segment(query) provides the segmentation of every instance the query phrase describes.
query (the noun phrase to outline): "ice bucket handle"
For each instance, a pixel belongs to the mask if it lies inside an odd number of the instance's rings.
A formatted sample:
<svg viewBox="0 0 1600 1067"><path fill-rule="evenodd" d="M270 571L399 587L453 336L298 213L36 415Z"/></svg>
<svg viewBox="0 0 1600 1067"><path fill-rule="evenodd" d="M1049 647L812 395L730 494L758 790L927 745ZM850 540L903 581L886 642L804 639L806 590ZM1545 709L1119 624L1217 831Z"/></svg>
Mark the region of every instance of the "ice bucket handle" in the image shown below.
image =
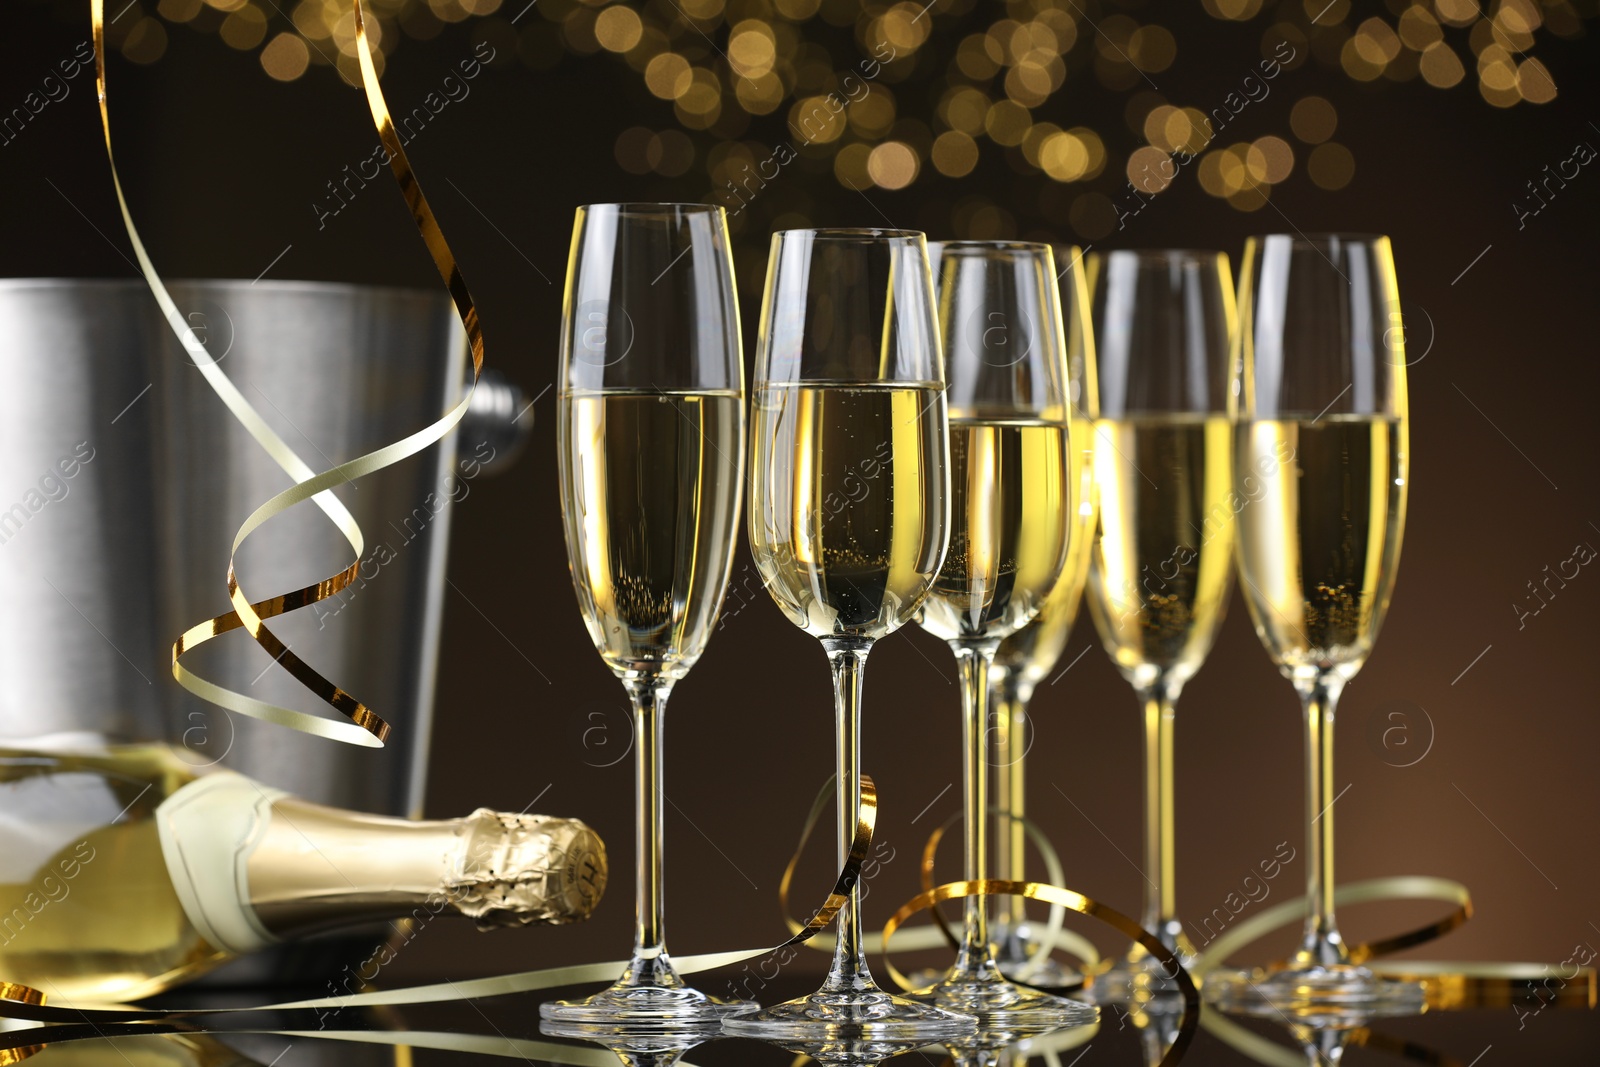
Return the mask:
<svg viewBox="0 0 1600 1067"><path fill-rule="evenodd" d="M526 446L534 421L533 406L522 388L493 368L484 368L470 406L460 425L461 453L466 454L481 454L480 445L488 444L490 459L481 465L484 472L494 474L509 468Z"/></svg>

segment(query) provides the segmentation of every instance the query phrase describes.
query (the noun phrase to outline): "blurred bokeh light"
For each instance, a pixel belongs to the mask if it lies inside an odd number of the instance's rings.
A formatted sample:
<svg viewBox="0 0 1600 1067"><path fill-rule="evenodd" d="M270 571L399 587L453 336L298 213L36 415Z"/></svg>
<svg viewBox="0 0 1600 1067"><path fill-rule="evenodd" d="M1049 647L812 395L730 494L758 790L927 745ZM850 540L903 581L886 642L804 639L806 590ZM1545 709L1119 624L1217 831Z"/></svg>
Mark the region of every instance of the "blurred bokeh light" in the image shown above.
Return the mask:
<svg viewBox="0 0 1600 1067"><path fill-rule="evenodd" d="M1323 95L1302 94L1288 111L1287 128L1239 141L1220 128L1255 98L1248 80L1224 99L1167 99L1152 78L1178 62L1183 41L1158 20L1165 9L1062 0L952 1L933 4L856 0L365 0L380 63L407 40L426 41L458 22L493 49L493 63L519 62L542 71L568 58L618 65L618 92L671 103L671 124L607 131L618 167L631 174L700 180L702 196L727 205L739 231L751 225L742 209L762 199L761 223L803 225L812 220L803 191L763 196L778 170L798 158L806 173L857 191L898 189L1008 171L1038 179L1043 214L1089 240L1112 232L1124 198L1157 196L1188 167L1204 192L1243 212L1257 211L1287 181L1334 193L1353 181L1357 160L1337 141L1338 111ZM1387 0L1380 12L1342 0L1202 0L1206 15L1260 37L1261 67L1240 71L1260 85L1307 62L1373 88L1414 79L1438 91L1473 91L1495 109L1545 104L1560 92L1547 66L1533 54L1543 36L1577 37L1597 12L1592 0ZM264 75L281 83L326 72L358 85L351 0L136 0L107 36L128 60L146 65L162 59L171 33L213 33L225 47L256 53ZM961 237L1011 236L1017 224L1009 211L981 196L942 201L950 230ZM1127 130L1058 124L1065 101L1080 91L1124 96ZM780 120L788 140L770 139ZM758 120L766 140L750 134Z"/></svg>

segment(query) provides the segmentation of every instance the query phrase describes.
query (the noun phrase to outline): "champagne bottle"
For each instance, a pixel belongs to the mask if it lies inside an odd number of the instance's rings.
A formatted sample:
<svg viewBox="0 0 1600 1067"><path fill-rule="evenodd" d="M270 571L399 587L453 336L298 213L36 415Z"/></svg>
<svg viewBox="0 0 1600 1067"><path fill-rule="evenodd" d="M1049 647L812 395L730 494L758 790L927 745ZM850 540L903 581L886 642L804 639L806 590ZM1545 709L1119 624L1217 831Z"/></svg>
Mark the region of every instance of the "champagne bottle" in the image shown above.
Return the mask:
<svg viewBox="0 0 1600 1067"><path fill-rule="evenodd" d="M471 917L480 928L576 922L589 916L605 887L607 865L603 842L580 821L478 809L464 819L416 821L351 812L306 802L225 769L199 773L168 746L87 744L80 738L0 748L0 979L35 987L54 1000L124 1001L149 995L270 944L340 926L449 913Z"/></svg>

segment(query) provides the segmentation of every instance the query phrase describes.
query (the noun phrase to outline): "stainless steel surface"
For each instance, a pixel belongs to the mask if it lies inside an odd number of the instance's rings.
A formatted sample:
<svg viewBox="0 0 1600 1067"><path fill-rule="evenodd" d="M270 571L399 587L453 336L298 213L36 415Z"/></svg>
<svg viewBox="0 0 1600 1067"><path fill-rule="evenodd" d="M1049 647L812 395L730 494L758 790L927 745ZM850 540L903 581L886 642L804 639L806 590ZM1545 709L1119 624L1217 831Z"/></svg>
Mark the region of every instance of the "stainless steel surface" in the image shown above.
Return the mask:
<svg viewBox="0 0 1600 1067"><path fill-rule="evenodd" d="M41 280L0 280L0 738L21 739L59 731L91 730L135 739L164 736L163 700L174 686L160 665L153 610L155 517L149 496L150 396L135 401L150 382L144 348L150 295L132 284ZM69 471L81 444L92 458L67 478L59 465L66 459Z"/></svg>
<svg viewBox="0 0 1600 1067"><path fill-rule="evenodd" d="M291 482L233 419L177 343L142 283L132 281L0 280L0 521L17 525L0 551L0 738L85 728L124 737L165 736L185 746L197 766L218 762L313 800L368 811L415 815L422 805L452 499L470 492L471 482L515 443L516 433L492 428L512 399L503 391L472 438L450 438L402 464L335 492L358 518L366 537L358 581L341 595L270 623L294 651L389 720L395 729L385 750L359 749L308 737L217 709L182 690L172 679L167 648L182 629L227 610L226 561L234 532L252 510ZM315 283L212 281L173 283L172 295L200 339L262 416L313 468L324 469L431 423L458 396L468 372L460 330L444 294ZM243 546L238 562L242 588L257 599L322 579L349 564L350 549L321 511L306 503L266 525ZM231 633L191 653L185 664L222 685L305 710L333 714L298 687L244 633ZM94 451L61 491L48 481L35 499L27 494L82 440Z"/></svg>

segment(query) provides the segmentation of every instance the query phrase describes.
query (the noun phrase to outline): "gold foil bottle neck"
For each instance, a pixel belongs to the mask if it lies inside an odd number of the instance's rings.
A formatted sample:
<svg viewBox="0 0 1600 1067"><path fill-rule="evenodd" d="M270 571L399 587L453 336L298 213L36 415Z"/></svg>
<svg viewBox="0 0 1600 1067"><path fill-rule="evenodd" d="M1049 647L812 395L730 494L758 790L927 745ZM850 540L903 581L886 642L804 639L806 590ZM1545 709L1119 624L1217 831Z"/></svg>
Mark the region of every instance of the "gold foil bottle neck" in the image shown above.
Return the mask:
<svg viewBox="0 0 1600 1067"><path fill-rule="evenodd" d="M558 924L580 921L589 917L605 889L608 867L604 845L598 835L580 820L528 814L507 814L482 807L459 822L463 839L445 888L451 904L483 928L541 923Z"/></svg>

